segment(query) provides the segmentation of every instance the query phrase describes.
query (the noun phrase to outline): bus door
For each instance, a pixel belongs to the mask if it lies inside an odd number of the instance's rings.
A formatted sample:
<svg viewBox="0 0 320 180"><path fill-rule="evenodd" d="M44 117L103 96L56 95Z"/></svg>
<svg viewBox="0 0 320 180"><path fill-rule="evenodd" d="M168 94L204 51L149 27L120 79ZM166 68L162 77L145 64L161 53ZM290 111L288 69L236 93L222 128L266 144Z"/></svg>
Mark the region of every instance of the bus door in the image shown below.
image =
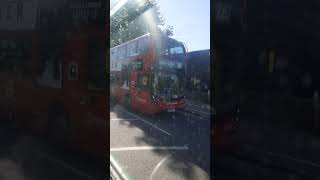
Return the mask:
<svg viewBox="0 0 320 180"><path fill-rule="evenodd" d="M89 132L87 119L88 113L88 104L87 100L88 96L87 83L87 72L86 68L88 64L87 62L88 50L87 35L83 33L72 32L67 34L65 46L65 53L63 67L63 97L65 108L67 111L70 135L71 146L76 147L80 146L82 150L83 149L88 150L89 147L81 147L87 144Z"/></svg>
<svg viewBox="0 0 320 180"><path fill-rule="evenodd" d="M88 90L88 100L87 102L89 114L88 121L90 122L87 127L90 127L89 132L91 136L90 143L94 151L100 155L105 155L105 150L107 139L107 124L107 116L109 112L109 102L107 99L107 89L106 62L106 57L110 57L105 54L105 38L96 36L89 39L88 56L88 64L87 68L88 72L88 82L87 86ZM105 34L100 34L103 36Z"/></svg>
<svg viewBox="0 0 320 180"><path fill-rule="evenodd" d="M134 69L134 63L131 63L129 66L130 71L129 72L129 89L130 97L132 100L131 105L135 107L136 106L137 106L136 96L138 92L137 91L137 80L138 74Z"/></svg>
<svg viewBox="0 0 320 180"><path fill-rule="evenodd" d="M138 106L141 107L141 110L145 109L146 106L145 106L148 102L150 94L148 86L149 82L149 78L148 74L140 72L139 72L137 76L137 85L136 92L137 92L135 96L136 97L136 101Z"/></svg>
<svg viewBox="0 0 320 180"><path fill-rule="evenodd" d="M71 113L69 113L71 124L71 137L72 141L76 147L80 147L84 150L102 155L106 141L106 137L107 123L106 118L108 107L107 108L106 85L106 74L105 50L103 38L90 37L90 34L80 34L76 33L71 35L67 38L66 55L64 66L64 95L65 103Z"/></svg>

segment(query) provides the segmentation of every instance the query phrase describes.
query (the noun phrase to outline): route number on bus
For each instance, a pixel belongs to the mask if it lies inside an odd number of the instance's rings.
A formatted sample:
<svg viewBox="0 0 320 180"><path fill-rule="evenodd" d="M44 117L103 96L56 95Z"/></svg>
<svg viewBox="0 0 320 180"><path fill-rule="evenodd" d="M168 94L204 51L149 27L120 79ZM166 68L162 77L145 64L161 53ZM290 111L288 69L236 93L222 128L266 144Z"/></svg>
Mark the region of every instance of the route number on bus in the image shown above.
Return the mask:
<svg viewBox="0 0 320 180"><path fill-rule="evenodd" d="M217 3L216 6L215 10L215 14L216 20L221 22L225 22L229 21L231 14L232 7L230 5L222 3Z"/></svg>

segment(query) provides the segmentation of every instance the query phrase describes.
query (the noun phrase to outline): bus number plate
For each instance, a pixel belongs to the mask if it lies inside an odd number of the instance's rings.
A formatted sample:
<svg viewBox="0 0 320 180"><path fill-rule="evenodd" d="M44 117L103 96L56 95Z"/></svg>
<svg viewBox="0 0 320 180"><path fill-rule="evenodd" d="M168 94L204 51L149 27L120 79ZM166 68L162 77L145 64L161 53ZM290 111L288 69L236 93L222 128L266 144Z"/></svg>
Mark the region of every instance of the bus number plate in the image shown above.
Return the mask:
<svg viewBox="0 0 320 180"><path fill-rule="evenodd" d="M175 109L168 109L168 112L175 112Z"/></svg>

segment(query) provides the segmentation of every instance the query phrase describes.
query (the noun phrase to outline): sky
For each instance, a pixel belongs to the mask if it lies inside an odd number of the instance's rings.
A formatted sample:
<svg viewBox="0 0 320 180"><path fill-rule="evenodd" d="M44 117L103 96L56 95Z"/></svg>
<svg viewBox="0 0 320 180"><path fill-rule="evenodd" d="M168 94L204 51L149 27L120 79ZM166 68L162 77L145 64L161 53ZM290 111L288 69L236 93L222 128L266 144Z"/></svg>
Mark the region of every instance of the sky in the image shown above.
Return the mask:
<svg viewBox="0 0 320 180"><path fill-rule="evenodd" d="M173 38L174 38L185 43L189 51L201 50L206 49L210 49L210 0L156 0L160 7L160 11L164 18L167 25L173 25Z"/></svg>
<svg viewBox="0 0 320 180"><path fill-rule="evenodd" d="M210 49L210 0L154 0L159 4L161 13L165 21L165 25L169 25L173 26L173 38L174 38L185 43L187 47L189 52L192 51L207 49ZM117 0L111 0L111 6Z"/></svg>

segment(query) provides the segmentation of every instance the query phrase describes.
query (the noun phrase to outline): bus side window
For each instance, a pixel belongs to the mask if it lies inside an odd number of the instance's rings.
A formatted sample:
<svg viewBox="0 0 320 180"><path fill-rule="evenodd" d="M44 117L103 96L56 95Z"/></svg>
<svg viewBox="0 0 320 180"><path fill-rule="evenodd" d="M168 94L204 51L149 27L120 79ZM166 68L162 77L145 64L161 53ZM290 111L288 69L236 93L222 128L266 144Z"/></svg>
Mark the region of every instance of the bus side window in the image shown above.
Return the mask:
<svg viewBox="0 0 320 180"><path fill-rule="evenodd" d="M37 80L38 84L41 85L59 88L61 88L61 84L62 66L61 60L59 58L47 56L42 56L40 60L38 77Z"/></svg>
<svg viewBox="0 0 320 180"><path fill-rule="evenodd" d="M137 41L134 41L130 43L127 45L127 54L128 58L130 56L132 56L137 54Z"/></svg>
<svg viewBox="0 0 320 180"><path fill-rule="evenodd" d="M0 40L0 70L3 71L13 72L16 71L19 75L20 77L24 78L29 76L30 78L31 72L31 64L30 64L32 56L32 41L30 40L22 39L20 40Z"/></svg>
<svg viewBox="0 0 320 180"><path fill-rule="evenodd" d="M138 40L138 54L142 55L143 54L147 51L148 43L148 38L146 37L144 37Z"/></svg>
<svg viewBox="0 0 320 180"><path fill-rule="evenodd" d="M119 55L118 53L119 58L126 58L126 49L127 45L126 45L119 47Z"/></svg>
<svg viewBox="0 0 320 180"><path fill-rule="evenodd" d="M143 68L143 61L140 59L135 61L130 62L130 70L137 71L141 71Z"/></svg>
<svg viewBox="0 0 320 180"><path fill-rule="evenodd" d="M137 60L137 62L135 63L137 63L136 67L138 71L142 71L143 69L143 60Z"/></svg>
<svg viewBox="0 0 320 180"><path fill-rule="evenodd" d="M115 60L116 59L115 56L115 50L117 49L112 49L110 53L111 55L110 54L111 58L110 60Z"/></svg>
<svg viewBox="0 0 320 180"><path fill-rule="evenodd" d="M119 47L115 49L115 58L116 60L120 57L119 52L120 52L120 48Z"/></svg>

